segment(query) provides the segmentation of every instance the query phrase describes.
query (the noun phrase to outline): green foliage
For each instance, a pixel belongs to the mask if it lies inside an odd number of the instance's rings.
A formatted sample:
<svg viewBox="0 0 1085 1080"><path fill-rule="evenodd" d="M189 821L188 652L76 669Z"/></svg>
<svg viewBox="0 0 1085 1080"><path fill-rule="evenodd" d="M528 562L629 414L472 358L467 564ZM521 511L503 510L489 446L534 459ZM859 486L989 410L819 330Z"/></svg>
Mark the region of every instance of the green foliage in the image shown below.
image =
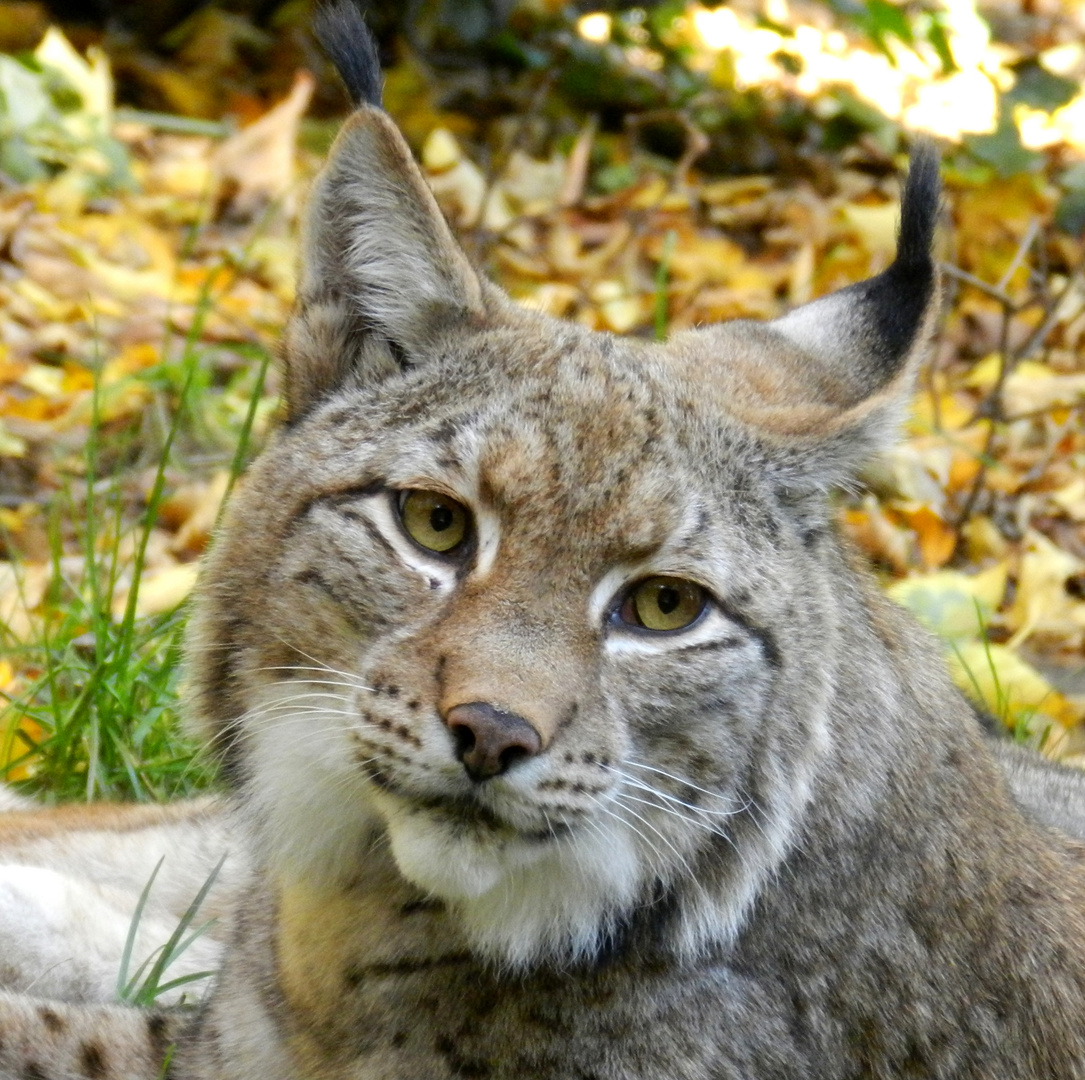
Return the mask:
<svg viewBox="0 0 1085 1080"><path fill-rule="evenodd" d="M178 735L176 700L181 621L177 612L150 618L137 617L137 603L150 535L163 496L166 470L181 411L176 414L161 452L143 518L133 534L123 527L125 503L119 483L101 482L100 392L95 384L93 421L85 452L85 474L82 492L69 491L54 504L51 531L52 583L41 640L28 645L5 641L12 654L19 652L41 673L19 701L11 702L0 716L4 736L0 759L8 762L7 773L33 761L34 782L58 799L130 798L162 800L201 787L207 779L195 764L195 746ZM59 520L83 518L79 543L82 553L78 577L68 572ZM126 568L120 550L134 546L134 561ZM127 576L127 598L118 618L116 612L125 582Z"/></svg>
<svg viewBox="0 0 1085 1080"><path fill-rule="evenodd" d="M224 855L206 879L196 896L183 914L169 939L142 962L135 972L130 974L134 946L145 908L164 858L160 859L141 893L131 920L118 974L117 991L118 1000L130 1006L151 1007L161 995L171 990L207 979L215 975L215 971L202 971L163 981L166 972L187 949L215 923L213 919L189 930L218 875L226 859Z"/></svg>
<svg viewBox="0 0 1085 1080"><path fill-rule="evenodd" d="M833 12L856 28L890 60L895 60L891 45L894 40L913 50L924 41L936 51L945 74L958 70L948 40L946 14L941 5L927 2L905 6L885 0L825 0Z"/></svg>
<svg viewBox="0 0 1085 1080"><path fill-rule="evenodd" d="M22 767L32 766L32 786L59 800L109 798L163 801L205 788L212 778L194 743L180 734L178 711L178 671L184 615L179 610L144 618L137 605L150 542L179 442L190 451L215 448L230 455L230 488L248 460L254 424L274 404L262 394L271 355L261 347L239 344L232 347L242 359L238 372L223 386L216 386L200 338L213 305L211 274L201 294L192 324L176 359L170 359L167 344L160 363L137 377L152 387L164 419L157 437L145 427L123 438L115 431L107 434L101 421L103 392L98 379L93 389L91 430L83 451L82 482L63 489L51 506L52 579L40 639L28 644L15 641L0 623L0 646L41 675L0 713L0 776L19 773ZM138 450L153 453L153 479L139 521L134 526L121 464ZM63 521L81 522L77 537L63 536ZM66 555L75 539L80 555L74 572Z"/></svg>
<svg viewBox="0 0 1085 1080"><path fill-rule="evenodd" d="M1078 93L1078 85L1074 81L1052 73L1035 59L1029 59L1014 66L1015 83L1001 98L1009 108L1020 105L1051 112L1069 103Z"/></svg>
<svg viewBox="0 0 1085 1080"><path fill-rule="evenodd" d="M655 275L655 285L654 336L657 341L666 340L668 325L668 310L667 289L670 273L670 266L677 240L677 233L670 229L664 237L662 253Z"/></svg>
<svg viewBox="0 0 1085 1080"><path fill-rule="evenodd" d="M1012 87L1000 95L998 120L996 130L988 134L967 136L964 140L965 149L977 160L993 168L998 176L1005 177L1040 169L1044 162L1043 154L1027 149L1022 142L1019 127L1014 111L1019 106L1051 112L1072 101L1078 90L1076 83L1050 72L1037 61L1031 59L1014 66L1015 81Z"/></svg>
<svg viewBox="0 0 1085 1080"><path fill-rule="evenodd" d="M81 58L59 32L51 29L33 55L17 58L0 54L0 173L19 183L41 179L78 164L74 175L89 196L103 194L131 184L127 151L112 135L112 85L105 58L93 55L89 63Z"/></svg>
<svg viewBox="0 0 1085 1080"><path fill-rule="evenodd" d="M1056 210L1055 224L1063 231L1072 235L1079 235L1085 228L1085 163L1078 163L1063 172L1060 178L1060 185L1064 192Z"/></svg>
<svg viewBox="0 0 1085 1080"><path fill-rule="evenodd" d="M1042 155L1025 147L1022 143L1019 129L1009 104L1005 98L1000 100L998 122L994 133L965 136L964 147L975 159L993 168L999 177L1008 177L1019 173L1034 171L1041 167L1044 160Z"/></svg>

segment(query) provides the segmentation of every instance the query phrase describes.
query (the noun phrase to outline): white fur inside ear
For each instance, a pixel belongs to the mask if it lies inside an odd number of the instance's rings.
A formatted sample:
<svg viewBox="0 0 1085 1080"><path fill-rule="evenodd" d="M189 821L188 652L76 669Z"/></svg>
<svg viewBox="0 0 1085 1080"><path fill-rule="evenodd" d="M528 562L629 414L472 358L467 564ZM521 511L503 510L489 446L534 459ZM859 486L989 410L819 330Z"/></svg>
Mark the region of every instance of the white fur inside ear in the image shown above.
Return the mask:
<svg viewBox="0 0 1085 1080"><path fill-rule="evenodd" d="M839 352L845 340L852 347L853 328L849 324L849 315L856 320L866 314L863 310L857 310L851 294L842 291L825 296L796 308L771 323L771 327L807 352L820 357L835 350Z"/></svg>

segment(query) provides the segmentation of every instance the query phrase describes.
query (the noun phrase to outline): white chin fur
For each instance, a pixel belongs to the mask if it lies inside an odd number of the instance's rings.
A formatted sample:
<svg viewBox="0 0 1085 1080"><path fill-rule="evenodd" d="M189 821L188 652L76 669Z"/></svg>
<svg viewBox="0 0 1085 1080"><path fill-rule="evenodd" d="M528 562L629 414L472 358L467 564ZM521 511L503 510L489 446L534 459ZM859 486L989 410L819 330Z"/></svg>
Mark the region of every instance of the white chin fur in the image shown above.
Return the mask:
<svg viewBox="0 0 1085 1080"><path fill-rule="evenodd" d="M526 854L522 845L497 841L487 843L453 830L447 825L424 814L400 811L389 814L387 821L391 850L400 872L410 881L434 895L450 901L474 899L497 887L514 864Z"/></svg>
<svg viewBox="0 0 1085 1080"><path fill-rule="evenodd" d="M593 954L619 917L634 905L643 885L642 863L627 830L620 824L586 830L548 842L523 841L503 837L469 836L423 813L410 813L377 800L386 818L392 853L400 872L410 881L449 903L459 915L468 940L477 951L503 966L521 967L547 958L569 960Z"/></svg>

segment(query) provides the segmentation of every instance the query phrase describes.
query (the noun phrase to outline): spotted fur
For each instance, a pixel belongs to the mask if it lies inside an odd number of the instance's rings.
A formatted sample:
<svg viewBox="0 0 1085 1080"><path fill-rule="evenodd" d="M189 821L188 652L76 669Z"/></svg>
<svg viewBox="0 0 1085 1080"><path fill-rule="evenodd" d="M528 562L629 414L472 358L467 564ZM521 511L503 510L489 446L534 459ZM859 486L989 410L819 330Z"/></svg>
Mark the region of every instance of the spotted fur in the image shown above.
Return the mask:
<svg viewBox="0 0 1085 1080"><path fill-rule="evenodd" d="M222 756L252 871L235 883L232 939L214 993L185 1030L170 1032L172 1080L515 1080L725 1080L1085 1076L1085 875L1079 843L1017 810L1000 769L925 634L882 596L836 532L827 496L893 435L938 306L930 243L939 204L935 156L919 149L904 192L899 257L884 274L767 324L737 322L686 332L664 345L594 333L521 309L475 273L453 239L397 130L376 104L372 46L338 42L336 56L361 106L346 123L312 195L297 309L286 334L286 421L236 493L202 576L188 640L193 724ZM114 1047L153 1056L145 1015L103 1010L101 1028L68 1036L69 1013L10 996L0 1001L0 1063L17 1077L155 1076L115 1060ZM658 574L697 582L709 602L685 628L654 634L625 615L631 588ZM472 526L462 547L442 556L410 539L400 515L405 490L439 491L466 507ZM455 717L526 725L533 734L488 774L471 771ZM1045 784L1043 769L1010 765L1021 785ZM128 1023L130 1044L109 1026Z"/></svg>

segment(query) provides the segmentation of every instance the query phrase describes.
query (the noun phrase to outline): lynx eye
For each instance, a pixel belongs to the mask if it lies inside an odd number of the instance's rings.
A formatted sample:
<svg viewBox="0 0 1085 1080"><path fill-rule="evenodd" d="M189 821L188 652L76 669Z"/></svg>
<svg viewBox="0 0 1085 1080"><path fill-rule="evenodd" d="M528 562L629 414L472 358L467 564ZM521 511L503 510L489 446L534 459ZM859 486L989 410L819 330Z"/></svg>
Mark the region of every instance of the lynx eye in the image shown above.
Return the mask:
<svg viewBox="0 0 1085 1080"><path fill-rule="evenodd" d="M626 596L618 613L620 620L630 625L653 631L673 631L683 629L695 622L704 610L707 603L707 595L702 587L689 581L673 577L657 576L645 580L635 585Z"/></svg>
<svg viewBox="0 0 1085 1080"><path fill-rule="evenodd" d="M444 554L452 551L463 543L468 534L470 525L470 513L461 503L440 493L419 489L400 492L398 504L400 518L407 534L424 549Z"/></svg>

